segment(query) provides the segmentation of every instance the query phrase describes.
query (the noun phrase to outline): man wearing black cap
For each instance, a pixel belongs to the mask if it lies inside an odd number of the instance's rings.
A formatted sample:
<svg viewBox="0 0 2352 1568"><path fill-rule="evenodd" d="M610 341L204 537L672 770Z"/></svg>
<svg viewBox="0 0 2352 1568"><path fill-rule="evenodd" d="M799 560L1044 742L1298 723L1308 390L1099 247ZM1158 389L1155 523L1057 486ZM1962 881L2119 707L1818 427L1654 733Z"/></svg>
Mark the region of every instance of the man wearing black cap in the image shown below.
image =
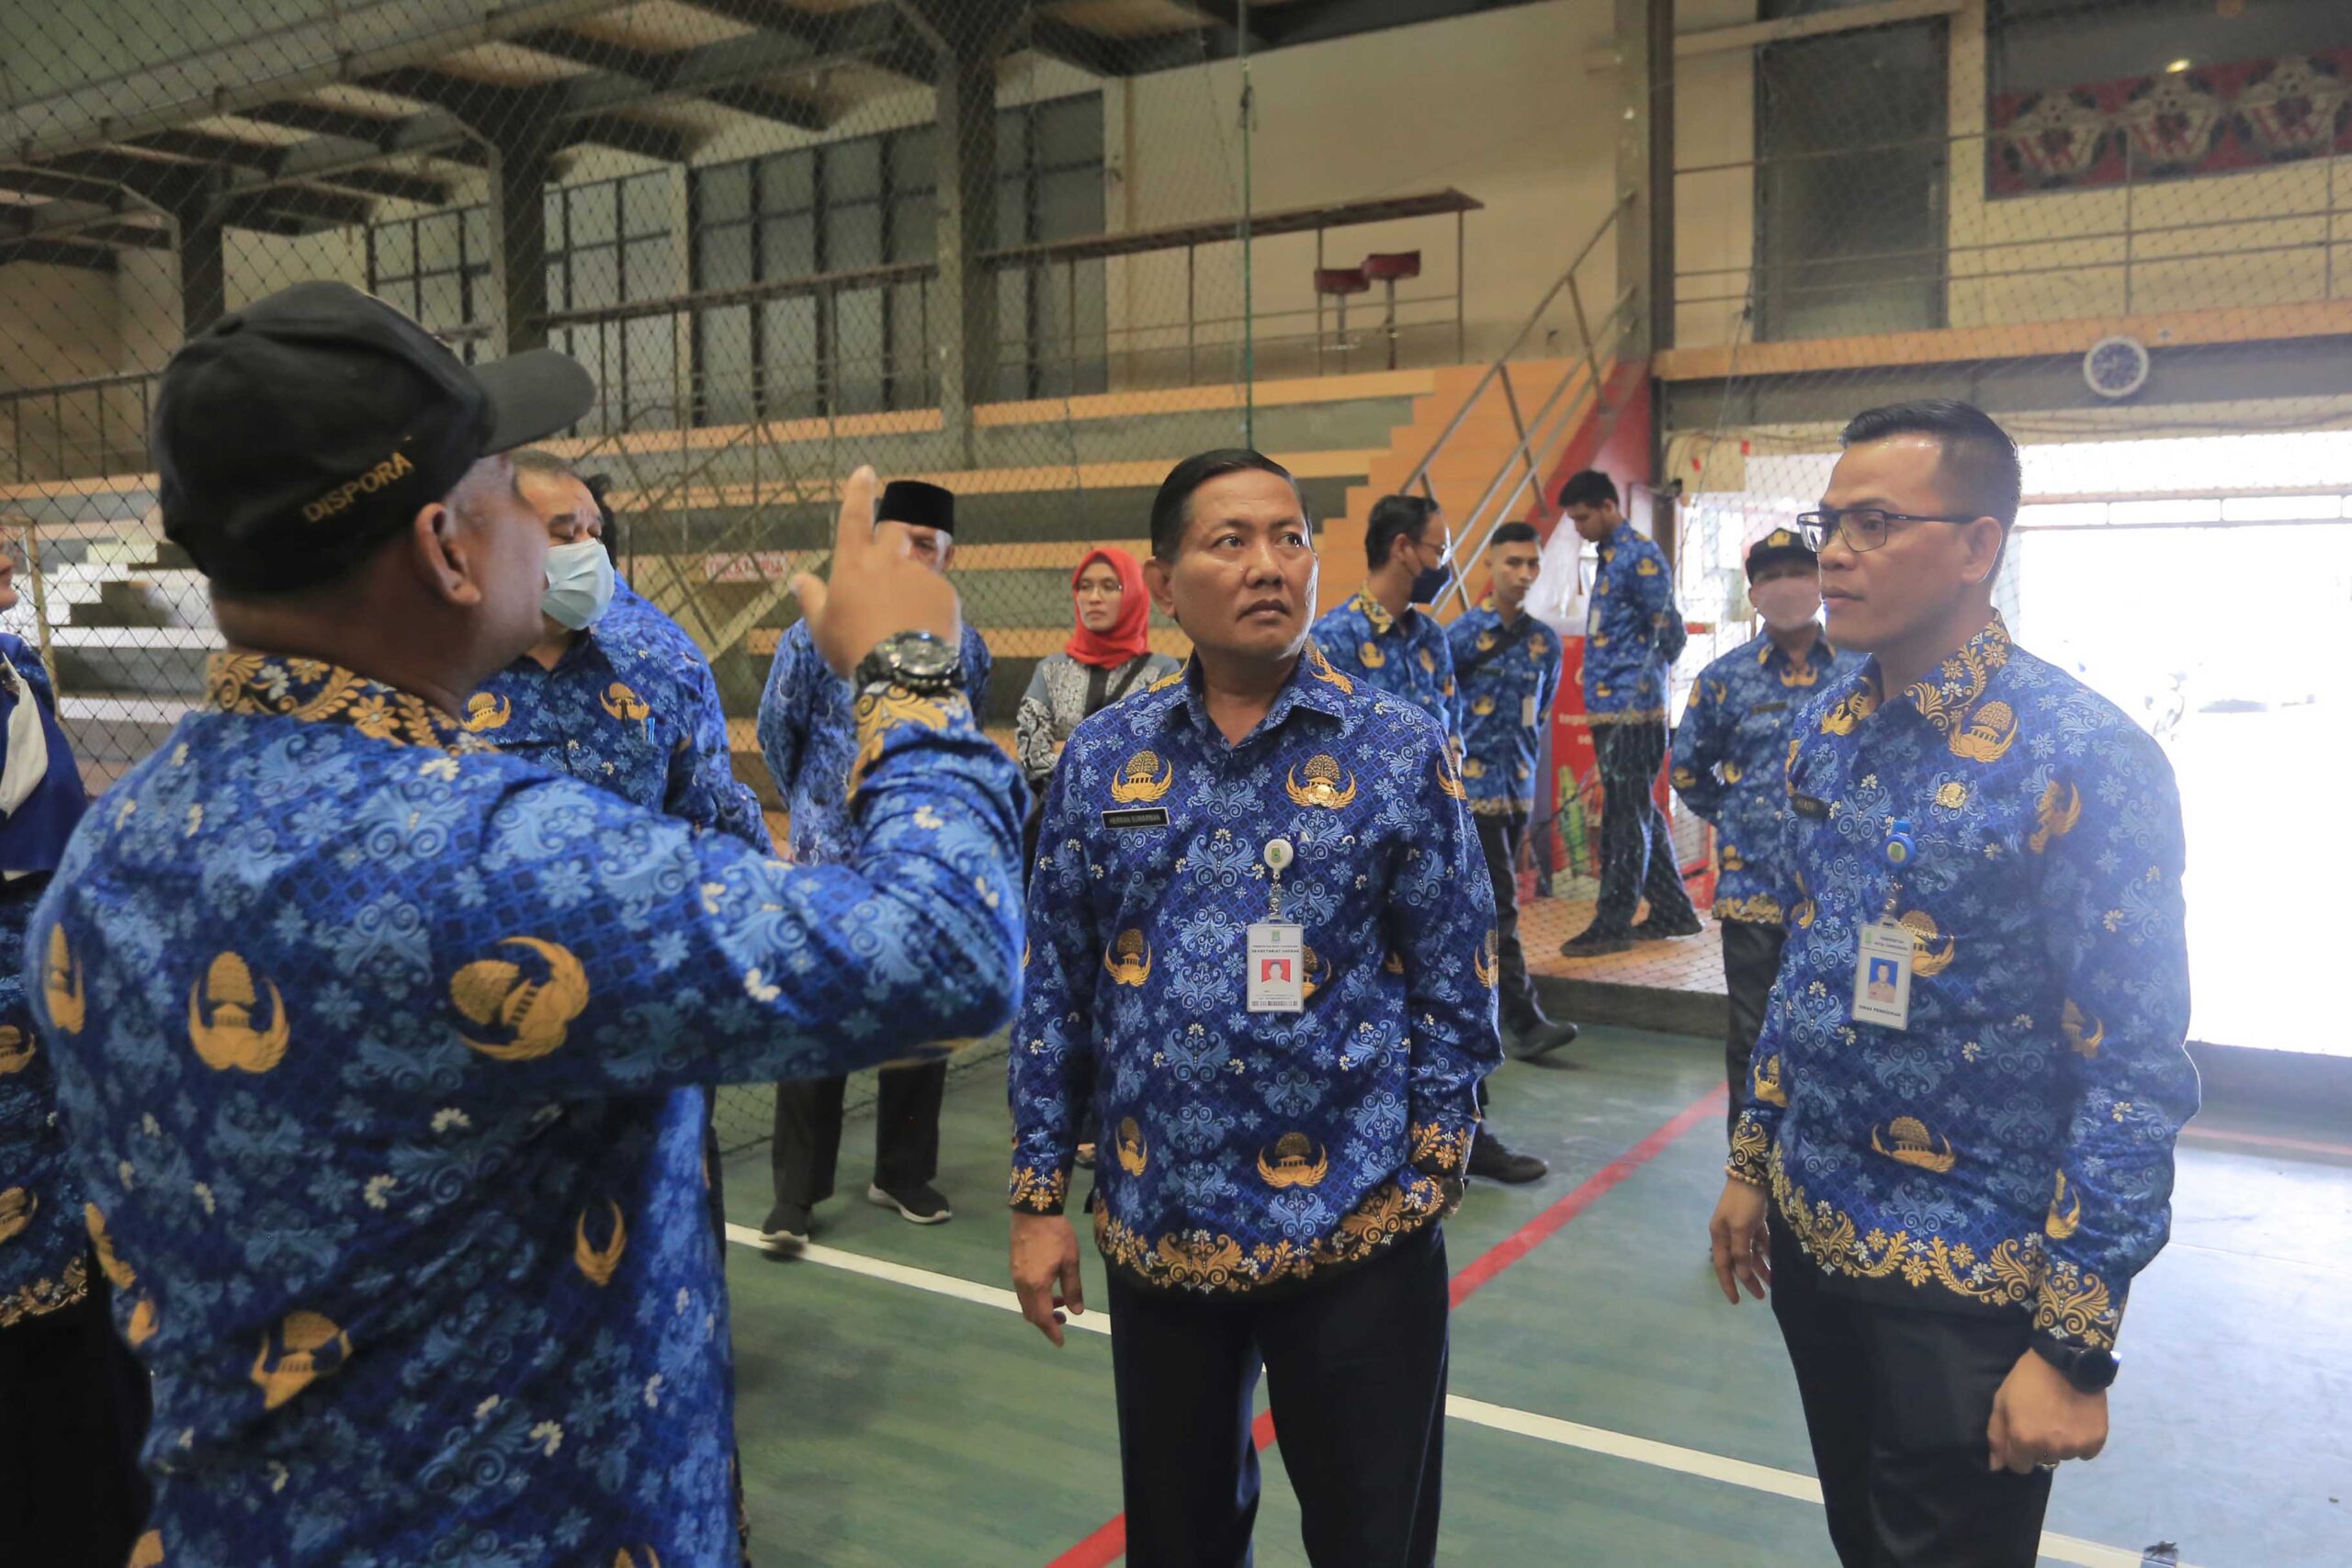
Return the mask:
<svg viewBox="0 0 2352 1568"><path fill-rule="evenodd" d="M1794 531L1777 527L1751 547L1746 560L1749 602L1765 624L1763 632L1710 663L1698 677L1673 739L1670 782L1687 807L1714 826L1717 882L1713 913L1720 925L1729 1013L1725 1062L1730 1094L1727 1134L1747 1095L1751 1051L1761 1027L1784 942L1780 844L1785 762L1799 712L1815 694L1859 669L1862 660L1832 649L1818 624L1822 604L1815 555Z"/></svg>
<svg viewBox="0 0 2352 1568"><path fill-rule="evenodd" d="M787 629L780 642L762 696L757 727L762 750L790 815L790 858L803 865L837 863L854 839L849 811L856 749L854 691L823 660L805 620ZM777 1084L772 1150L775 1198L761 1240L771 1254L788 1255L806 1247L815 1205L831 1196L843 1122L844 1076ZM944 1058L883 1071L877 1088L876 1164L866 1197L916 1224L939 1224L953 1217L948 1201L931 1184L937 1172L939 1124L947 1072ZM904 479L888 484L876 511L877 524L904 528L914 559L944 576L953 561L955 522L954 493L935 485ZM960 652L964 688L975 716L984 715L992 658L977 629L964 626Z"/></svg>
<svg viewBox="0 0 2352 1568"><path fill-rule="evenodd" d="M860 673L861 802L850 863L815 876L491 748L458 722L466 696L541 636L548 536L503 454L581 419L594 389L577 364L542 350L470 370L409 318L341 284L310 283L231 313L177 354L163 374L153 436L165 530L209 578L223 637L204 703L82 821L28 931L28 978L119 1325L155 1376L153 1525L134 1562L725 1562L740 1559L727 1484L732 1403L723 1273L704 1205L699 1098L676 1089L798 1070L835 1073L1001 1022L1015 984L1019 775L973 725L957 685L954 592L870 527L871 473L848 484L831 585L796 583L827 658Z"/></svg>

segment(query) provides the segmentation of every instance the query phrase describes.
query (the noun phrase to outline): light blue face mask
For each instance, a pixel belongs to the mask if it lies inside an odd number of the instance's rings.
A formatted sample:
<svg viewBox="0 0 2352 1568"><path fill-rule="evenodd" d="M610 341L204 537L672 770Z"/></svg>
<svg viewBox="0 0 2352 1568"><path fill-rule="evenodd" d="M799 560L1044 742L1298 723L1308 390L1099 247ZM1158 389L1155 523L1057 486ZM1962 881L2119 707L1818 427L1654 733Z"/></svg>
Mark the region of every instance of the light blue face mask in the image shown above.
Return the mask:
<svg viewBox="0 0 2352 1568"><path fill-rule="evenodd" d="M547 587L542 599L542 611L551 619L574 631L594 626L608 608L616 590L612 559L600 541L593 538L548 547L546 558Z"/></svg>

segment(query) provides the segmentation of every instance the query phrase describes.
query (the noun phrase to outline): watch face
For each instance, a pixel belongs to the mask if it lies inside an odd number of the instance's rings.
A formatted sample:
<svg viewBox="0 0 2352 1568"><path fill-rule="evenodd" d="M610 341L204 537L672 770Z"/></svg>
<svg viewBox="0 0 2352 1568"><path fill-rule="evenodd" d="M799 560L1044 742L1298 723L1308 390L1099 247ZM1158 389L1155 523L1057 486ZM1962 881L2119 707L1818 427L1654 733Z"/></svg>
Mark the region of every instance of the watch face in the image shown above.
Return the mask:
<svg viewBox="0 0 2352 1568"><path fill-rule="evenodd" d="M925 634L915 634L893 639L888 651L899 671L905 675L919 680L942 678L956 667L959 651L937 637Z"/></svg>

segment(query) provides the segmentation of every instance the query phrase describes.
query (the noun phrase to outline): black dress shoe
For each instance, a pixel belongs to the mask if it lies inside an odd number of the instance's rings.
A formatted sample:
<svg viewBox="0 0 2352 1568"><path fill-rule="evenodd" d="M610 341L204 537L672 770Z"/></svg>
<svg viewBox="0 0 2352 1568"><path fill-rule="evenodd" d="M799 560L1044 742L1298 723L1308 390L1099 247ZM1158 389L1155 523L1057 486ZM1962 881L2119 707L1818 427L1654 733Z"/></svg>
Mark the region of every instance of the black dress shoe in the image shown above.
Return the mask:
<svg viewBox="0 0 2352 1568"><path fill-rule="evenodd" d="M1507 1184L1523 1184L1534 1181L1548 1174L1549 1164L1540 1157L1514 1152L1497 1136L1482 1131L1474 1142L1466 1173L1473 1178L1489 1179Z"/></svg>
<svg viewBox="0 0 2352 1568"><path fill-rule="evenodd" d="M1668 921L1653 916L1635 924L1632 931L1633 939L1639 941L1687 938L1700 934L1703 929L1703 923L1694 915L1686 920Z"/></svg>
<svg viewBox="0 0 2352 1568"><path fill-rule="evenodd" d="M1577 959L1596 957L1628 951L1634 945L1631 935L1610 936L1589 929L1563 943L1560 952L1563 956Z"/></svg>
<svg viewBox="0 0 2352 1568"><path fill-rule="evenodd" d="M1578 1026L1572 1022L1554 1021L1538 1013L1536 1017L1515 1027L1522 1059L1533 1060L1575 1041L1579 1035Z"/></svg>

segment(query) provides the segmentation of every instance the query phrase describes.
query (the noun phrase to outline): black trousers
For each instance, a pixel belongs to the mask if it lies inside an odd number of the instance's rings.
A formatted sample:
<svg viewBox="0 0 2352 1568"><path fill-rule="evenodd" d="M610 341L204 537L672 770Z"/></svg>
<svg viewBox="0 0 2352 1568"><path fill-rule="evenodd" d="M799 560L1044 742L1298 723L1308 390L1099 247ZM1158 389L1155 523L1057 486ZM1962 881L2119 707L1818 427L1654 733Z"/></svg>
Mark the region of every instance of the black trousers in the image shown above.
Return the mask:
<svg viewBox="0 0 2352 1568"><path fill-rule="evenodd" d="M94 1258L88 1263L92 1292L80 1303L0 1329L0 1563L40 1564L44 1568L121 1568L145 1521L151 1494L137 1460L150 1417L149 1376L117 1334L109 1314L109 1293Z"/></svg>
<svg viewBox="0 0 2352 1568"><path fill-rule="evenodd" d="M1768 1002L1786 939L1784 928L1778 924L1724 919L1719 923L1729 1012L1725 1048L1726 1080L1730 1094L1726 1135L1736 1126L1741 1106L1747 1094L1753 1048L1763 1026Z"/></svg>
<svg viewBox="0 0 2352 1568"><path fill-rule="evenodd" d="M1988 1471L1987 1427L1996 1393L2029 1344L2028 1314L1977 1315L1877 1303L1830 1290L1776 1214L1772 1225L1772 1306L1792 1359L1825 1497L1828 1530L1843 1568L2033 1568L2050 1488L2050 1474Z"/></svg>
<svg viewBox="0 0 2352 1568"><path fill-rule="evenodd" d="M1499 1013L1505 1026L1516 1029L1530 1021L1537 1010L1534 987L1529 976L1518 931L1520 916L1516 868L1528 827L1528 813L1515 806L1507 812L1472 814L1492 886L1497 916Z"/></svg>
<svg viewBox="0 0 2352 1568"><path fill-rule="evenodd" d="M1427 1568L1436 1561L1448 1349L1449 1281L1442 1238L1434 1225L1377 1260L1272 1302L1217 1301L1136 1288L1113 1274L1109 1287L1129 1568L1246 1568L1252 1561L1250 1537L1260 1493L1260 1469L1250 1435L1253 1392L1262 1365L1284 1464L1301 1506L1304 1545L1314 1568Z"/></svg>
<svg viewBox="0 0 2352 1568"><path fill-rule="evenodd" d="M1591 930L1607 937L1623 936L1630 931L1638 904L1645 896L1650 902L1652 918L1669 923L1684 923L1696 918L1677 863L1669 825L1651 795L1667 752L1668 732L1662 718L1637 722L1596 725L1593 728L1602 795L1600 839L1601 888Z"/></svg>
<svg viewBox="0 0 2352 1568"><path fill-rule="evenodd" d="M825 1078L780 1082L776 1087L772 1156L775 1203L810 1208L832 1195L843 1122L844 1076ZM873 1183L894 1194L929 1182L937 1175L940 1117L947 1072L945 1061L884 1070L879 1076Z"/></svg>

